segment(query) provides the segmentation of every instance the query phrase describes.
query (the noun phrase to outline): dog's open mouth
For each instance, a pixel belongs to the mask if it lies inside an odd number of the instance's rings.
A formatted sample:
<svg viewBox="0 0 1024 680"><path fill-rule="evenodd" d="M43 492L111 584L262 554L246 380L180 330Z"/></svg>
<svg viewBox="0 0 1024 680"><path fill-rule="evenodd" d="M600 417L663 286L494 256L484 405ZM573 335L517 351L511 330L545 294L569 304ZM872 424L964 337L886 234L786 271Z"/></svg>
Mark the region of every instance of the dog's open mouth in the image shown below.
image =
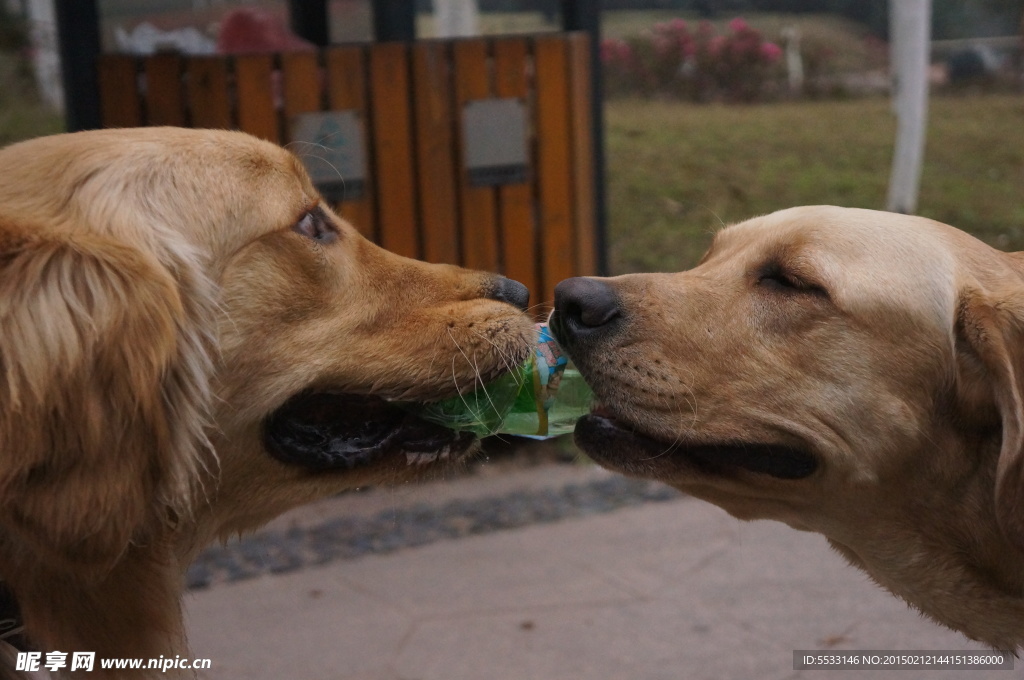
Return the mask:
<svg viewBox="0 0 1024 680"><path fill-rule="evenodd" d="M599 408L577 422L574 435L575 442L584 452L602 466L633 476L665 480L680 474L728 475L740 469L788 480L800 479L811 475L817 468L817 458L802 449L777 444L732 442L719 444L693 444L661 441L641 434Z"/></svg>
<svg viewBox="0 0 1024 680"><path fill-rule="evenodd" d="M321 392L305 392L293 397L268 417L264 424L264 438L268 452L278 460L314 471L345 470L366 466L393 458L403 459L407 465L423 465L460 456L468 451L476 438L471 433L454 431L422 420L408 412L380 398L368 395Z"/></svg>

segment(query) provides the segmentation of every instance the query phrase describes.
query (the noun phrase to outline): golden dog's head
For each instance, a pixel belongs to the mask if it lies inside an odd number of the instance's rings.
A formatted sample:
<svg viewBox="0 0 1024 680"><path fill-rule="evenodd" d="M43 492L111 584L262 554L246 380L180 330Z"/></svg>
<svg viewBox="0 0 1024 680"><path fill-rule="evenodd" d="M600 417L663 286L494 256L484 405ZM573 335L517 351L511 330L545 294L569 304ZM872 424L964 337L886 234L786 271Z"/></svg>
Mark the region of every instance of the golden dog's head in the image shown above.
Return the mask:
<svg viewBox="0 0 1024 680"><path fill-rule="evenodd" d="M925 219L871 211L809 206L779 212L723 229L697 268L682 273L570 279L559 285L551 327L594 389L599 405L576 426L576 442L600 464L627 474L662 480L746 519L769 518L826 534L853 562L868 569L876 579L948 624L994 643L1020 642L1005 632L1024 629L1020 598L1024 589L1024 436L1024 278L1019 257L997 252L959 230ZM980 625L943 582L967 581L982 568L1001 593L1016 593L1016 605L1000 602L991 624ZM958 564L956 575L917 569L924 563ZM944 545L941 555L925 546Z"/></svg>
<svg viewBox="0 0 1024 680"><path fill-rule="evenodd" d="M384 251L363 238L322 201L295 156L281 148L235 132L157 128L90 132L28 141L0 153L0 578L42 563L105 575L134 547L172 540L183 560L211 536L250 528L301 502L362 484L400 481L468 452L473 437L419 421L391 402L436 400L470 390L519 362L528 354L532 323L524 313L526 288L499 276L413 261Z"/></svg>

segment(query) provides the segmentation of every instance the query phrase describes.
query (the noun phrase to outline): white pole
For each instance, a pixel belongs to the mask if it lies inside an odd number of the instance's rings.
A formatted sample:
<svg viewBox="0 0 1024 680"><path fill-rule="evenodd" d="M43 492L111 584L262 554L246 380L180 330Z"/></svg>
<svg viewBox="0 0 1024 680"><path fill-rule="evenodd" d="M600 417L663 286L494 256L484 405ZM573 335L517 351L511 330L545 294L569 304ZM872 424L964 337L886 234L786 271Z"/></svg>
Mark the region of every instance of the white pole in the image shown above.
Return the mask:
<svg viewBox="0 0 1024 680"><path fill-rule="evenodd" d="M40 95L44 102L60 112L64 108L64 93L61 81L60 57L58 48L53 0L28 0L27 11L30 40L33 47L33 66Z"/></svg>
<svg viewBox="0 0 1024 680"><path fill-rule="evenodd" d="M890 0L890 53L893 82L893 104L897 120L897 130L886 210L908 214L916 212L927 125L929 53L931 17L931 0Z"/></svg>
<svg viewBox="0 0 1024 680"><path fill-rule="evenodd" d="M802 92L804 83L804 70L800 47L801 33L799 28L795 25L782 28L781 36L785 42L785 60L787 71L789 89L792 93L797 95Z"/></svg>
<svg viewBox="0 0 1024 680"><path fill-rule="evenodd" d="M434 0L435 32L437 37L465 37L479 35L479 12L477 0Z"/></svg>

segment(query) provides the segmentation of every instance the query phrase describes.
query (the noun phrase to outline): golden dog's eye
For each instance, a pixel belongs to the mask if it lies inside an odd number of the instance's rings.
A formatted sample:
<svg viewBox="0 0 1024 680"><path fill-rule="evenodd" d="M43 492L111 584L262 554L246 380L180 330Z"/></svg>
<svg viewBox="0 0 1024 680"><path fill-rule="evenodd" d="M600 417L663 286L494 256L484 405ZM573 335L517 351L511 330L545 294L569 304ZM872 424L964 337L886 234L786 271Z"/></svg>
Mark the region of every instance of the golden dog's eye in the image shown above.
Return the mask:
<svg viewBox="0 0 1024 680"><path fill-rule="evenodd" d="M337 230L320 207L316 207L302 216L293 228L294 231L320 244L326 244L333 243L338 237Z"/></svg>

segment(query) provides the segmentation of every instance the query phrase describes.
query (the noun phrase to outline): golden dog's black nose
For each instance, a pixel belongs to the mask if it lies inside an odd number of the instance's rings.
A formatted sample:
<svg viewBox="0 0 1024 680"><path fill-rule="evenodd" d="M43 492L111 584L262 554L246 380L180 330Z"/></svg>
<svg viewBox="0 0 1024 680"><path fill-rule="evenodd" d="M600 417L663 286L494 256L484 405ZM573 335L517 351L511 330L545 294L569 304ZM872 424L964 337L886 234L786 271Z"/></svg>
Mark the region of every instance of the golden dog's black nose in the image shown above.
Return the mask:
<svg viewBox="0 0 1024 680"><path fill-rule="evenodd" d="M588 277L577 277L564 280L555 287L555 316L558 320L559 329L564 333L580 334L594 331L606 326L620 315L618 297L613 288L600 279Z"/></svg>
<svg viewBox="0 0 1024 680"><path fill-rule="evenodd" d="M525 285L517 281L503 277L497 277L496 281L491 287L487 296L492 299L508 303L524 311L528 310L529 300L529 290Z"/></svg>

